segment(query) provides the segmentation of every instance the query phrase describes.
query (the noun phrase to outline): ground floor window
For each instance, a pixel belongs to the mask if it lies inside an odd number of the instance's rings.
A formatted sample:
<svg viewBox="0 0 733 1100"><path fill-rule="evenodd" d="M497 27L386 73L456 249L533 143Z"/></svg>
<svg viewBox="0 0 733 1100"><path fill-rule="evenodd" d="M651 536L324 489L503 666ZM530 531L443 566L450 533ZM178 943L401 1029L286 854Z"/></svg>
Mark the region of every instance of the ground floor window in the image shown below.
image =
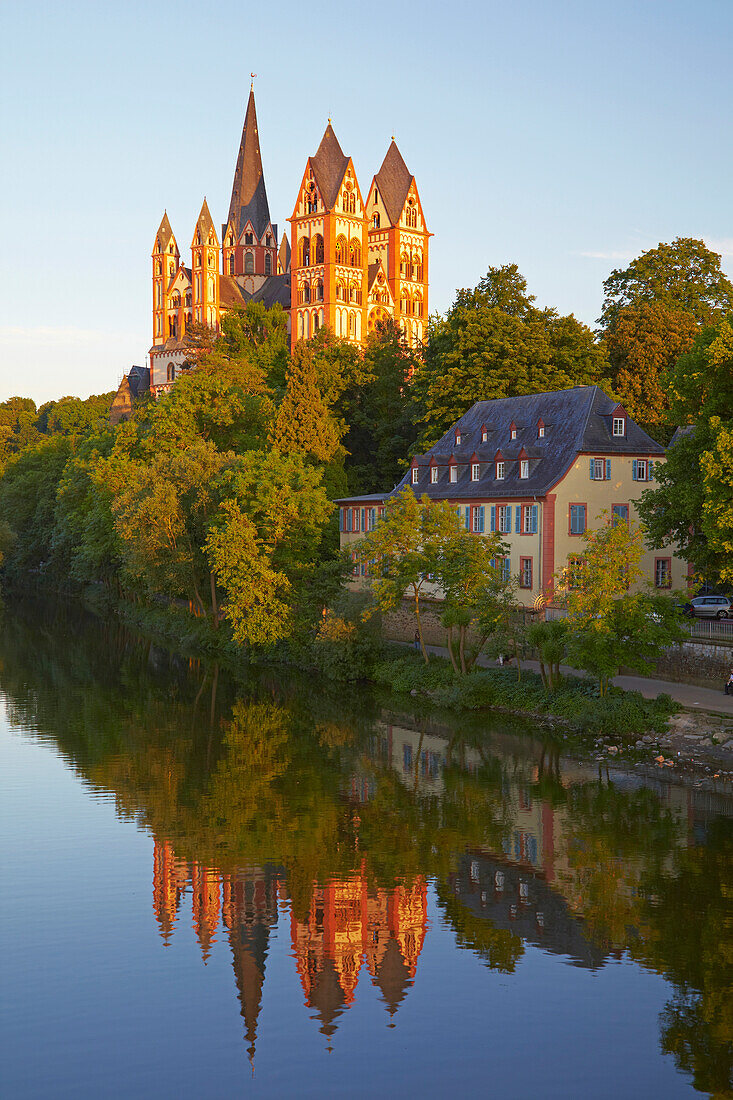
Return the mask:
<svg viewBox="0 0 733 1100"><path fill-rule="evenodd" d="M612 515L614 523L622 521L628 524L629 518L629 506L626 504L614 504L612 507Z"/></svg>
<svg viewBox="0 0 733 1100"><path fill-rule="evenodd" d="M533 563L531 557L520 557L520 578L519 583L521 588L531 589L533 585Z"/></svg>
<svg viewBox="0 0 733 1100"><path fill-rule="evenodd" d="M671 586L671 558L655 558L655 587L660 588L667 588Z"/></svg>
<svg viewBox="0 0 733 1100"><path fill-rule="evenodd" d="M578 504L570 504L570 512L569 533L572 535L582 535L586 529L586 516L587 508L586 504Z"/></svg>

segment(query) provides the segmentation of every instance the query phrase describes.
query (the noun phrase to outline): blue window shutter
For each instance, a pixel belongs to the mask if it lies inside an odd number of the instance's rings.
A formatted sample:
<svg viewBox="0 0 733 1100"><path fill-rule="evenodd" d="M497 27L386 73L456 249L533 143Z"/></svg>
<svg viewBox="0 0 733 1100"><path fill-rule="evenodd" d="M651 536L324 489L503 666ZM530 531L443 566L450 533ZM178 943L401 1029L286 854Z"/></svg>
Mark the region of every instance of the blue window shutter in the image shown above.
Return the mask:
<svg viewBox="0 0 733 1100"><path fill-rule="evenodd" d="M470 531L470 507L465 505L465 528Z"/></svg>
<svg viewBox="0 0 733 1100"><path fill-rule="evenodd" d="M538 530L538 505L532 505L531 510L531 533L536 534Z"/></svg>
<svg viewBox="0 0 733 1100"><path fill-rule="evenodd" d="M496 567L496 560L497 559L493 558L491 560L491 567L495 569Z"/></svg>
<svg viewBox="0 0 733 1100"><path fill-rule="evenodd" d="M594 460L592 457L590 460L590 479L593 480L594 478Z"/></svg>
<svg viewBox="0 0 733 1100"><path fill-rule="evenodd" d="M484 534L485 524L485 510L483 505L479 507L479 532Z"/></svg>
<svg viewBox="0 0 733 1100"><path fill-rule="evenodd" d="M366 509L362 507L361 512L361 531L366 532Z"/></svg>
<svg viewBox="0 0 733 1100"><path fill-rule="evenodd" d="M606 458L605 465L605 472L606 480L611 480L611 460Z"/></svg>
<svg viewBox="0 0 733 1100"><path fill-rule="evenodd" d="M653 482L654 478L654 463L651 459L648 462L648 480Z"/></svg>
<svg viewBox="0 0 733 1100"><path fill-rule="evenodd" d="M638 480L638 462L635 458L632 463L632 480Z"/></svg>
<svg viewBox="0 0 733 1100"><path fill-rule="evenodd" d="M521 533L521 506L517 505L515 508L515 529L516 533Z"/></svg>
<svg viewBox="0 0 733 1100"><path fill-rule="evenodd" d="M352 511L349 507L346 511L346 528L347 532L351 533L353 528L352 521Z"/></svg>
<svg viewBox="0 0 733 1100"><path fill-rule="evenodd" d="M344 509L339 507L339 532L343 532L344 528Z"/></svg>
<svg viewBox="0 0 733 1100"><path fill-rule="evenodd" d="M496 507L492 505L490 508L490 531L495 533L496 529Z"/></svg>

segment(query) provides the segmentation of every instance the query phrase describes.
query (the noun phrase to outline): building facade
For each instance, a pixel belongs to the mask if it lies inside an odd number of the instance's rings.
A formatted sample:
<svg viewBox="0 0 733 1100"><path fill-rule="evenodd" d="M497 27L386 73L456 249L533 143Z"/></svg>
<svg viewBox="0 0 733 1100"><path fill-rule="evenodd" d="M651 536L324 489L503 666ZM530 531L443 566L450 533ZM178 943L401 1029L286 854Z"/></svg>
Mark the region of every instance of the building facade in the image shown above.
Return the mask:
<svg viewBox="0 0 733 1100"><path fill-rule="evenodd" d="M497 531L510 550L502 565L507 574L519 577L518 602L538 608L551 600L561 570L570 584L574 561L582 556L585 529L599 526L603 512L625 521L639 521L634 502L655 477L655 467L666 458L664 449L652 439L614 402L595 385L560 391L476 403L428 452L415 458L401 483L389 494L344 499L338 502L341 545L348 548L376 524L388 498L408 486L417 494L452 503L466 528L478 536ZM661 591L681 587L687 583L688 565L669 548L662 551L646 550L641 564L647 578ZM366 579L361 566L358 582Z"/></svg>
<svg viewBox="0 0 733 1100"><path fill-rule="evenodd" d="M158 228L152 253L152 345L150 349L150 388L155 395L170 389L187 359L192 326L204 325L218 332L222 315L254 299L270 307L279 303L288 313L292 342L310 338L325 324L338 336L360 345L379 321L394 317L410 345L421 342L428 313L428 249L429 237L415 180L407 168L394 140L366 193L362 193L352 160L343 154L330 120L316 154L308 159L291 219L292 252L286 233L279 241L277 224L271 222L261 155L254 94L251 88L236 163L228 214L218 233L205 198L190 243L190 263L185 263L166 212Z"/></svg>

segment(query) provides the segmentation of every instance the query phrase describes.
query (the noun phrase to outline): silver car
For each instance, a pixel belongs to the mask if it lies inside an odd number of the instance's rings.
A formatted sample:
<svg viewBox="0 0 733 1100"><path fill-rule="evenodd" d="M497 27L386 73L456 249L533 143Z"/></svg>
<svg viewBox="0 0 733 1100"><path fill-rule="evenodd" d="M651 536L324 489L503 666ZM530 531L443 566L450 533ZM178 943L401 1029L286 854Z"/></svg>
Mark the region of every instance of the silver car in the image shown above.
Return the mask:
<svg viewBox="0 0 733 1100"><path fill-rule="evenodd" d="M733 604L729 598L725 596L702 596L691 599L690 604L692 614L697 617L705 617L723 619L733 616Z"/></svg>

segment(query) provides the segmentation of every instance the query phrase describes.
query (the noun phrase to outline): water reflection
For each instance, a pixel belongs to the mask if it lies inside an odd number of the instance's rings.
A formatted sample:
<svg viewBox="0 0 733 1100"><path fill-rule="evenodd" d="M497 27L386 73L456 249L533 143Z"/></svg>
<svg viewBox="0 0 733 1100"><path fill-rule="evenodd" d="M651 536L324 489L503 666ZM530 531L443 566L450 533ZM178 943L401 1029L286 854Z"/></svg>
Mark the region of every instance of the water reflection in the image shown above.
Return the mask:
<svg viewBox="0 0 733 1100"><path fill-rule="evenodd" d="M39 630L39 608L30 622L8 618L1 640L2 682L12 722L52 739L89 786L113 793L119 813L135 820L154 836L152 907L164 944L181 935L186 911L206 963L219 940L228 941L250 1059L254 1058L273 930L287 937L307 1010L329 1043L364 982L376 986L392 1024L418 975L420 958L428 936L428 887L457 942L499 973L513 974L529 949L561 956L575 967L597 969L624 957L667 977L674 990L660 1022L660 1044L702 1091L729 1096L733 1061L733 838L730 799L663 780L646 784L636 775L564 758L550 738L533 736L521 723L397 713L371 692L351 694L272 670L240 683L201 665L171 656L121 629L69 622L62 608ZM58 644L73 632L75 645Z"/></svg>

